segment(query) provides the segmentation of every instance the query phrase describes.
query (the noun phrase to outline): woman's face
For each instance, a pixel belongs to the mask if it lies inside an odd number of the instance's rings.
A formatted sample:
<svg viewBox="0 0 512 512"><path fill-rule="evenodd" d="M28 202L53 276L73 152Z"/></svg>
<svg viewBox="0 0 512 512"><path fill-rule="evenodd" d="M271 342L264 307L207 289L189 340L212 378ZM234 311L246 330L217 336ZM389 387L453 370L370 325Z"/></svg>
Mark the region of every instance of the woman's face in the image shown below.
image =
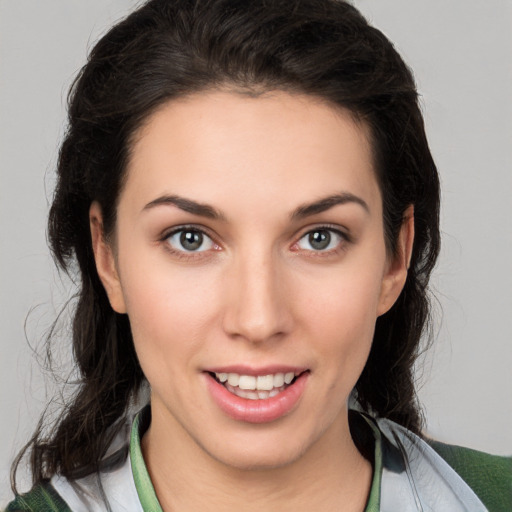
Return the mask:
<svg viewBox="0 0 512 512"><path fill-rule="evenodd" d="M367 360L377 317L389 309L401 290L406 272L403 260L389 260L385 247L381 199L365 130L346 113L310 97L273 91L256 98L220 90L170 102L153 115L137 135L120 200L113 252L98 235L102 215L96 204L90 210L98 269L115 311L128 313L138 358L152 389L152 429L181 445L235 467L272 467L287 464L336 439L348 442L347 400ZM402 236L406 246L410 230Z"/></svg>

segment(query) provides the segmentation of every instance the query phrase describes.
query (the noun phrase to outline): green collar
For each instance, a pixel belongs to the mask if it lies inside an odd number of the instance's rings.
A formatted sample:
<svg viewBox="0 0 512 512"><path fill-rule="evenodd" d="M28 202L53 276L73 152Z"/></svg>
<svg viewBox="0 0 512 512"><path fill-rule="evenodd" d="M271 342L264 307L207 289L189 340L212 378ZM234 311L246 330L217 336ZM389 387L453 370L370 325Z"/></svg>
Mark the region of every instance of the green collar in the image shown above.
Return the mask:
<svg viewBox="0 0 512 512"><path fill-rule="evenodd" d="M147 406L137 414L133 423L130 442L130 457L134 481L139 499L144 512L163 512L157 497L143 458L141 446L141 440L143 435L149 426L150 420L150 408Z"/></svg>
<svg viewBox="0 0 512 512"><path fill-rule="evenodd" d="M149 406L138 413L133 423L130 442L130 456L133 475L134 480L139 499L144 512L163 512L157 497L143 458L141 447L141 439L149 426L150 420L150 409ZM368 501L364 512L379 512L380 508L380 492L382 469L382 450L381 435L376 425L369 419L363 415L371 429L375 440L374 455L374 473Z"/></svg>
<svg viewBox="0 0 512 512"><path fill-rule="evenodd" d="M381 432L373 421L364 415L362 415L370 427L373 434L375 442L374 449L374 472L368 500L365 510L365 512L380 512L380 499L381 481L383 465Z"/></svg>

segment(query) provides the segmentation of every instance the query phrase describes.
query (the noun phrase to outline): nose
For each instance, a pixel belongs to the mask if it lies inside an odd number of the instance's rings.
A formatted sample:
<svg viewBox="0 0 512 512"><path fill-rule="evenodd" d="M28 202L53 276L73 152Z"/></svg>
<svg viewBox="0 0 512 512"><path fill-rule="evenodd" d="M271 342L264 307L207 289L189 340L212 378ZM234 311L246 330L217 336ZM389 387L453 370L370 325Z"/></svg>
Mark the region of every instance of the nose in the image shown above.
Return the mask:
<svg viewBox="0 0 512 512"><path fill-rule="evenodd" d="M227 280L229 284L227 294L227 301L223 319L225 332L232 337L241 338L253 343L259 343L277 339L289 333L292 327L292 316L290 308L290 299L286 285L285 271L279 263L278 258L267 255L252 255L248 257L241 257L232 263Z"/></svg>

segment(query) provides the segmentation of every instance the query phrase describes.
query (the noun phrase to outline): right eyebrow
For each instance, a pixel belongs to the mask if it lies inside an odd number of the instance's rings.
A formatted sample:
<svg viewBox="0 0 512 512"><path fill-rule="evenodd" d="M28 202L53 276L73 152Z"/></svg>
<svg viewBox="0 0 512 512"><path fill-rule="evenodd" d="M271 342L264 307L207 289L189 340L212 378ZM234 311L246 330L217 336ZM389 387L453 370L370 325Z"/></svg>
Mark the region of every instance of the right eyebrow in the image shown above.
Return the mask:
<svg viewBox="0 0 512 512"><path fill-rule="evenodd" d="M349 192L340 192L342 193L332 195L311 203L300 206L292 213L291 218L294 219L300 219L327 211L335 206L350 203L356 204L362 207L366 213L370 213L370 209L367 203L361 198Z"/></svg>
<svg viewBox="0 0 512 512"><path fill-rule="evenodd" d="M142 211L146 211L159 206L169 205L173 205L186 212L214 220L225 220L225 216L215 208L208 204L202 203L176 195L163 195L153 200L144 206Z"/></svg>

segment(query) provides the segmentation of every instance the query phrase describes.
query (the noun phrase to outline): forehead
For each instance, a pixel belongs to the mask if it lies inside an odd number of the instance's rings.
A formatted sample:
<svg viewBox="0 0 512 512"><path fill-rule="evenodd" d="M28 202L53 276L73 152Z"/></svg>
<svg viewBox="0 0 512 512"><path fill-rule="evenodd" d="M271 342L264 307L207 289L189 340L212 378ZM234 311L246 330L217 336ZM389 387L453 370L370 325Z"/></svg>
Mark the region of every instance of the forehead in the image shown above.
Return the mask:
<svg viewBox="0 0 512 512"><path fill-rule="evenodd" d="M221 203L238 199L248 206L259 201L277 201L290 209L313 198L343 191L364 196L366 202L380 202L380 194L373 169L372 156L366 127L355 120L349 112L310 96L277 91L253 97L235 92L213 91L193 95L166 103L148 119L135 138L127 171L126 187L123 193L133 202L149 202L162 193L181 194L199 201Z"/></svg>

